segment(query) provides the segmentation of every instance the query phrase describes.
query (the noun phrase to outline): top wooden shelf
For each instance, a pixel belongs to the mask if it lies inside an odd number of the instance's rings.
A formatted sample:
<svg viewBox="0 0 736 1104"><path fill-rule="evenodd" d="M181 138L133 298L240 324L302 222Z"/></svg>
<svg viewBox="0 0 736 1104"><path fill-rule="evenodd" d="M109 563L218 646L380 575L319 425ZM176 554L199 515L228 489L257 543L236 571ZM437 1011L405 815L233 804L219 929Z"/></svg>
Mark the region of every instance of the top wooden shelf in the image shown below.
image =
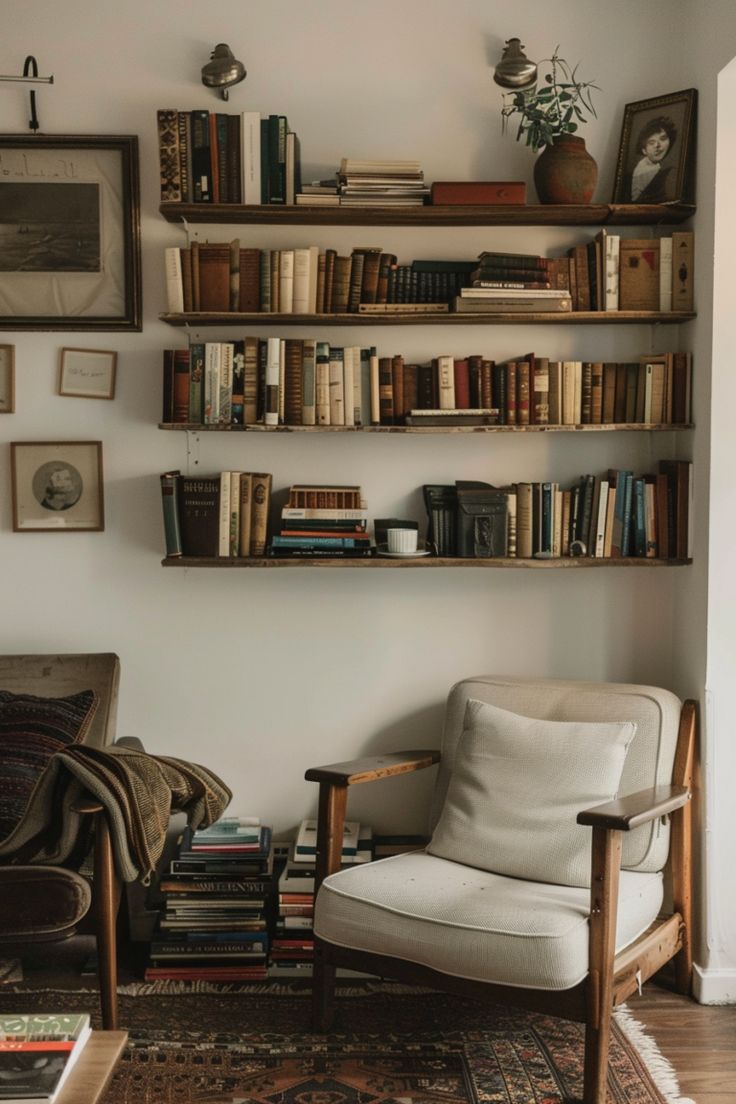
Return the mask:
<svg viewBox="0 0 736 1104"><path fill-rule="evenodd" d="M160 204L160 212L168 221L200 223L356 226L360 225L403 226L626 225L675 225L683 222L695 213L695 204L648 204L526 205L470 206L429 205L418 207L370 207L254 205L168 202Z"/></svg>

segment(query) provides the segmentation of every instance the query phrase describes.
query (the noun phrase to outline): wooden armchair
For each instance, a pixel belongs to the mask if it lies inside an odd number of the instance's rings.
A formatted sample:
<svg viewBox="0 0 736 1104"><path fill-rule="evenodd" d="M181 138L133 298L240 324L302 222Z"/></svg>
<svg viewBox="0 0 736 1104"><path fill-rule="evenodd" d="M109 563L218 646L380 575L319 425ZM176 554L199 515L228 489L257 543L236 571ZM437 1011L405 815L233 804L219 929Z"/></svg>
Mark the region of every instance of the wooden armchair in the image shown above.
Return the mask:
<svg viewBox="0 0 736 1104"><path fill-rule="evenodd" d="M333 1019L335 967L348 967L485 1000L558 1015L585 1024L584 1104L605 1103L611 1012L667 961L674 958L678 991L690 992L692 962L690 938L691 789L696 728L696 703L680 701L667 691L645 686L479 677L458 682L448 697L442 754L436 750L399 752L307 770L306 779L320 783L315 907L314 1028L326 1031ZM491 731L529 721L532 743L542 733L552 742L539 747L543 763L554 753L549 749L579 725L583 739L590 728L597 739L610 731L623 743L625 760L612 799L589 809L579 802L570 822L593 830L572 828L573 847L588 847L590 879L562 882L534 871L555 870L560 844L546 819L535 836L539 800L528 810L518 801L512 815L531 816L511 837L512 851L521 841L520 870L506 865L493 844L485 856L473 847L483 823L471 823L479 782L463 787L472 759L468 752L476 717L486 721L490 705ZM430 822L435 834L426 850L339 871L348 787L420 769L440 762ZM670 875L673 912L660 916L665 871ZM456 845L471 850L466 866L451 849ZM504 763L493 759L489 785ZM568 761L567 774L575 774L579 754ZM550 791L557 785L551 765L548 769ZM624 731L630 721L637 727L632 739ZM596 757L609 751L599 742Z"/></svg>
<svg viewBox="0 0 736 1104"><path fill-rule="evenodd" d="M91 891L88 880L72 868L34 864L0 865L0 953L19 952L32 944L68 938L90 921L96 937L103 1026L107 1029L117 1028L116 920L122 889L115 870L108 821L102 805L92 800L81 800L76 808L94 820L94 870ZM111 653L88 654L0 656L0 690L46 698L61 698L91 689L97 694L98 705L82 742L99 747L114 742L120 668L119 658Z"/></svg>

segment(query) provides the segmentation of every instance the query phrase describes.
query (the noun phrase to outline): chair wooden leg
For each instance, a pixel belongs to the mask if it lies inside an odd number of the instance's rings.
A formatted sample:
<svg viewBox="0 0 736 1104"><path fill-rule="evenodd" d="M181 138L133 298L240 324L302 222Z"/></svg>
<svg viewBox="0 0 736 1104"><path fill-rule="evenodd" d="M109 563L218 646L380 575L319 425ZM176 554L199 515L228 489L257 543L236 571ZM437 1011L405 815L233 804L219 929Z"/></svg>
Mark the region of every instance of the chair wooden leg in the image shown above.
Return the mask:
<svg viewBox="0 0 736 1104"><path fill-rule="evenodd" d="M334 1016L335 1006L335 985L336 969L334 965L327 960L324 949L320 944L319 940L315 940L315 944L312 983L312 1022L314 1031L326 1032L331 1028Z"/></svg>
<svg viewBox="0 0 736 1104"><path fill-rule="evenodd" d="M120 899L120 883L115 870L109 826L105 814L97 814L96 821L94 861L94 891L96 915L96 935L100 994L103 1028L114 1031L118 1025L116 939L116 922Z"/></svg>
<svg viewBox="0 0 736 1104"><path fill-rule="evenodd" d="M606 1104L611 1018L613 1003L613 969L622 842L622 832L595 827L593 831L592 851L591 904L589 944L589 973L587 989L588 1014L586 1023L583 1104Z"/></svg>

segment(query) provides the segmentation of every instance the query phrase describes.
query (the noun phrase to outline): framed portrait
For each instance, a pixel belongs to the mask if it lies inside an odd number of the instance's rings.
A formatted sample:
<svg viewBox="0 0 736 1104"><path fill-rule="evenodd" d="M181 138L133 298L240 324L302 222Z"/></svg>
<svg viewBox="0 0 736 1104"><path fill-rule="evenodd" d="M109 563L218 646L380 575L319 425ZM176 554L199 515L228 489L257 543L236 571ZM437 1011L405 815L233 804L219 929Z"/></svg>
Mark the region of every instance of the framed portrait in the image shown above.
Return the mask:
<svg viewBox="0 0 736 1104"><path fill-rule="evenodd" d="M0 329L90 330L141 330L141 277L138 141L136 136L65 136L5 135L0 138Z"/></svg>
<svg viewBox="0 0 736 1104"><path fill-rule="evenodd" d="M13 526L14 532L33 531L100 531L104 529L102 446L100 441L11 442L11 463Z"/></svg>
<svg viewBox="0 0 736 1104"><path fill-rule="evenodd" d="M62 348L60 358L59 395L75 397L107 399L114 399L117 353L113 351L75 348Z"/></svg>
<svg viewBox="0 0 736 1104"><path fill-rule="evenodd" d="M0 344L0 414L7 413L13 413L15 409L15 346L8 344Z"/></svg>
<svg viewBox="0 0 736 1104"><path fill-rule="evenodd" d="M696 89L686 89L671 94L627 104L625 107L612 204L695 203L695 154L697 93Z"/></svg>

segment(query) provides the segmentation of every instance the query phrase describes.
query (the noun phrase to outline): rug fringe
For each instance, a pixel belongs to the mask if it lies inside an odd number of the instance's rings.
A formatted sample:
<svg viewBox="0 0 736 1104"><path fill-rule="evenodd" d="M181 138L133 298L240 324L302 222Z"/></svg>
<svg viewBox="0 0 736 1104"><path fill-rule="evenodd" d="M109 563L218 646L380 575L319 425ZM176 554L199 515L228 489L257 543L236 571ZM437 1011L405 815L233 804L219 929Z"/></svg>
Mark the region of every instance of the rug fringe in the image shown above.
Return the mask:
<svg viewBox="0 0 736 1104"><path fill-rule="evenodd" d="M695 1104L694 1100L682 1096L676 1072L670 1061L662 1054L656 1041L648 1034L646 1029L632 1014L625 1004L614 1011L613 1015L617 1023L641 1057L656 1086L669 1104Z"/></svg>
<svg viewBox="0 0 736 1104"><path fill-rule="evenodd" d="M302 980L292 983L269 981L258 983L249 982L231 983L161 979L151 982L135 982L119 985L117 989L118 995L138 997L165 995L209 994L228 995L263 995L311 997L311 986ZM366 981L360 986L345 986L338 984L337 997L361 997L378 993L391 995L431 993L435 991L428 987L408 985L396 982ZM33 988L33 993L99 995L99 990L95 988ZM30 989L21 985L5 985L1 991L5 993L29 994Z"/></svg>

